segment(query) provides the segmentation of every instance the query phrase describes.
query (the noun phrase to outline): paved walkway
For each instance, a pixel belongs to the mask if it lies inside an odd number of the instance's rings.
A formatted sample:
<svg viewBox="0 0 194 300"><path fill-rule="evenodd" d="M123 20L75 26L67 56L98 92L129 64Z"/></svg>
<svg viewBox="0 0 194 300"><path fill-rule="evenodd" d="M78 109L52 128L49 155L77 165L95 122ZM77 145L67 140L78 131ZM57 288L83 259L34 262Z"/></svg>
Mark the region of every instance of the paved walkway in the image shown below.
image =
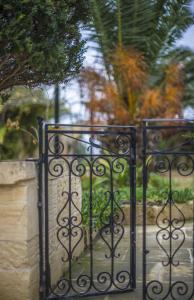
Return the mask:
<svg viewBox="0 0 194 300"><path fill-rule="evenodd" d="M177 235L175 235L171 245L172 250L172 254L175 253L173 261L174 265L172 268L172 282L180 280L188 284L188 286L193 287L192 283L193 279L193 271L192 242L192 224L187 224L182 231L173 233ZM161 262L168 265L168 259L170 240L161 235L166 233L164 232L158 235L158 240L162 247L167 250L167 252L163 251L156 240L156 234L159 230L158 227L148 226L147 229L147 244L150 251L147 257L147 277L148 281L157 280L168 285L169 281L170 265L163 266ZM137 287L136 291L124 294L89 297L86 299L93 300L142 300L142 226L137 226L137 263L136 267L137 273ZM129 264L130 257L129 246L129 227L125 227L125 233L119 245L117 254L120 253L120 257L115 260L115 271L118 272L126 268ZM98 239L95 243L94 248L94 267L95 273L109 271L111 266L105 263L105 254L108 254L108 249L102 239ZM89 258L90 260L90 253L87 253L79 259L74 270L74 274L84 274L88 272L90 265ZM176 293L173 299L172 296L162 298L164 294L156 297L152 296L154 300L159 300L163 299L168 300L188 300L189 296L192 292L188 291L186 295L178 296ZM180 264L178 266L177 264L179 260ZM179 248L179 251L175 251Z"/></svg>

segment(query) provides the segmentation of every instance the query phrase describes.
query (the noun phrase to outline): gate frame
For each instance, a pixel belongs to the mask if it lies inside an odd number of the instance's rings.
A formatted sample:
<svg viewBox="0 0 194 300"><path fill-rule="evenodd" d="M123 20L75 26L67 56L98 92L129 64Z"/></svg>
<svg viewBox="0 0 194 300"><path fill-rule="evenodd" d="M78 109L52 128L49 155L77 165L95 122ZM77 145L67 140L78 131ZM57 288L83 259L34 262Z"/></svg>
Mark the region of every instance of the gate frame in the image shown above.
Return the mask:
<svg viewBox="0 0 194 300"><path fill-rule="evenodd" d="M130 237L130 262L129 264L130 268L131 282L130 287L126 290L117 290L91 293L82 295L78 294L72 297L83 297L112 294L132 292L136 287L136 126L123 126L117 125L113 126L109 125L104 126L86 125L53 124L45 123L42 118L38 118L39 153L38 166L38 208L39 230L39 270L40 274L39 285L40 286L39 291L40 300L53 299L68 299L73 296L67 296L49 297L50 278L49 255L48 222L48 184L48 163L46 163L48 160L48 135L49 133L48 126L55 126L55 128L66 127L78 127L82 129L86 127L90 129L91 134L93 133L92 128L116 128L114 129L130 128L130 163L129 167L130 173ZM106 129L102 132L106 133Z"/></svg>
<svg viewBox="0 0 194 300"><path fill-rule="evenodd" d="M142 123L142 142L143 146L142 149L143 167L142 171L143 189L143 249L142 253L143 257L142 276L143 276L142 280L143 296L142 295L143 300L150 299L149 296L147 298L147 284L150 282L147 282L147 260L146 258L150 251L147 248L147 193L148 173L146 159L147 161L147 155L159 154L174 155L172 154L179 155L194 155L194 151L190 153L191 152L181 152L165 151L160 151L154 150L147 153L147 143L149 140L147 134L147 129L158 129L156 130L165 129L189 129L194 129L194 120L188 119L162 119L144 119ZM192 251L194 256L194 199L193 202L193 231L192 233L193 237L192 243L193 247ZM165 122L171 122L171 125L154 125L151 123L163 123ZM177 122L187 123L191 122L192 124L188 125L186 124L180 125L176 125ZM192 294L187 300L191 300L194 295L194 284ZM168 299L169 295L168 293L163 299ZM193 277L194 275L194 259L193 261ZM172 286L173 285L169 286L169 290L171 290ZM181 283L185 283L182 280ZM193 171L194 173L194 168ZM171 275L171 270L170 273Z"/></svg>

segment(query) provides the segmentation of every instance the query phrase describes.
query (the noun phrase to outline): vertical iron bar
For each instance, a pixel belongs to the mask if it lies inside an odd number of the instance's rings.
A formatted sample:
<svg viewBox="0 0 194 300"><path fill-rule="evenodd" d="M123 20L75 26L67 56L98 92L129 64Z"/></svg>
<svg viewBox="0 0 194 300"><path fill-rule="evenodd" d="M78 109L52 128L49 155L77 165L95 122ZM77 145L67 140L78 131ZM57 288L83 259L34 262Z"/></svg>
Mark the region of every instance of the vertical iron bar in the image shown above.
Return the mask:
<svg viewBox="0 0 194 300"><path fill-rule="evenodd" d="M132 277L131 287L134 289L136 288L136 130L133 126L133 128L131 128L131 144L130 146L131 150L129 156L130 154L130 208L131 206L130 213L130 265Z"/></svg>
<svg viewBox="0 0 194 300"><path fill-rule="evenodd" d="M146 246L147 248L146 241L146 231L147 233L146 226L146 200L147 182L147 176L146 157L147 139L146 124L147 123L143 122L143 147L142 151L143 157L143 175L142 173L143 181L143 300L146 300L146 293L147 295L146 288L147 290L146 283L147 282L146 275L146 259L147 251Z"/></svg>
<svg viewBox="0 0 194 300"><path fill-rule="evenodd" d="M38 169L38 212L39 232L39 282L39 300L43 300L45 291L44 264L44 257L43 236L43 196L42 192L43 168L43 119L39 117L38 120L38 136L39 148Z"/></svg>
<svg viewBox="0 0 194 300"><path fill-rule="evenodd" d="M192 240L192 251L193 265L193 287L192 296L194 296L194 199L193 201L193 220L192 218L193 223L193 227Z"/></svg>
<svg viewBox="0 0 194 300"><path fill-rule="evenodd" d="M111 208L110 223L111 241L111 278L113 283L114 281L114 259L115 255L114 250L114 190L113 183L114 185L113 178L113 166L110 165L110 189L111 195L110 193L111 201Z"/></svg>
<svg viewBox="0 0 194 300"><path fill-rule="evenodd" d="M94 168L93 161L93 147L91 143L90 150L90 183L89 208L89 236L90 246L89 244L90 250L90 269L91 283L90 281L91 287L92 287L94 279L93 268L94 263L93 260L93 174L93 166ZM93 125L93 113L91 109L91 125ZM94 137L94 136L92 133L90 136L91 141ZM90 128L91 132L93 129L91 126Z"/></svg>
<svg viewBox="0 0 194 300"><path fill-rule="evenodd" d="M48 204L49 206L48 195L48 126L46 123L45 128L45 153L44 157L45 165L45 173L44 171L45 179L44 177L45 183L45 225L45 267L46 285L46 295L47 297L49 293L50 279L50 275L49 256L49 224L48 215L49 211Z"/></svg>
<svg viewBox="0 0 194 300"><path fill-rule="evenodd" d="M55 124L58 124L59 122L59 86L60 85L56 84L55 89L55 107L54 111L55 119Z"/></svg>
<svg viewBox="0 0 194 300"><path fill-rule="evenodd" d="M172 171L171 167L172 167L170 164L169 169L169 193L170 197L169 202L169 220L170 224L169 233L169 265L169 285L171 289L172 283L172 252L173 252L172 247L172 234L173 230L172 225Z"/></svg>
<svg viewBox="0 0 194 300"><path fill-rule="evenodd" d="M73 260L72 253L72 178L71 174L72 170L70 167L69 174L69 207L69 214L68 216L69 222L68 226L69 225L68 231L69 249L68 257L69 263L69 284L71 288L73 286L72 281L72 258Z"/></svg>
<svg viewBox="0 0 194 300"><path fill-rule="evenodd" d="M59 109L60 111L59 104L60 103L59 96L60 98L59 91L59 86L60 85L56 84L55 89L55 101L54 114L55 124L58 124L59 122L59 113L60 115ZM55 137L55 150L56 156L59 152L59 137L57 134Z"/></svg>
<svg viewBox="0 0 194 300"><path fill-rule="evenodd" d="M93 168L92 148L92 146L91 145L91 149L90 166L90 189L89 194L90 192L89 199L89 219L90 217L89 224L89 231L90 249L90 271L91 281L90 283L92 287L93 283L93 181L92 183L93 178L92 174Z"/></svg>

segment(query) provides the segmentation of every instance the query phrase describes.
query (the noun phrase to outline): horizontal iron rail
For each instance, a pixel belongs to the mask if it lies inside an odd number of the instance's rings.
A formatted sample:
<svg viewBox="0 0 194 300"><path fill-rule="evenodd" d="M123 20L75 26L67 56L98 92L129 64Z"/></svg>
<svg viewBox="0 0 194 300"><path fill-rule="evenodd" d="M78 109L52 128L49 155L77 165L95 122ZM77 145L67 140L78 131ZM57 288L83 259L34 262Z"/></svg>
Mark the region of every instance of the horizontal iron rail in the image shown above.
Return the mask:
<svg viewBox="0 0 194 300"><path fill-rule="evenodd" d="M122 294L130 292L134 292L134 289L127 289L125 290L117 290L102 292L97 292L85 294L77 294L70 296L71 295L67 296L52 296L52 295L48 297L47 296L47 300L55 300L72 299L77 298L79 299L80 297L84 298L96 296L108 295L115 294Z"/></svg>
<svg viewBox="0 0 194 300"><path fill-rule="evenodd" d="M66 133L73 134L97 134L101 135L105 134L114 135L118 134L121 135L126 135L126 133L132 134L131 133L131 131L127 132L128 131L123 132L117 131L100 131L86 130L88 131L84 130L63 130L59 129L53 130L47 129L48 134L49 133L53 133L53 134L57 133L61 133L61 134L63 133L68 134Z"/></svg>
<svg viewBox="0 0 194 300"><path fill-rule="evenodd" d="M57 160L57 158L70 157L76 157L80 158L89 157L91 158L91 154L48 154L48 157L56 157ZM105 157L109 157L112 158L110 157L124 158L128 157L129 159L129 153L125 154L112 154L108 155L107 153L107 155L105 154L103 155L99 153L100 154L94 154L93 152L92 157L97 157L101 158Z"/></svg>
<svg viewBox="0 0 194 300"><path fill-rule="evenodd" d="M150 118L146 119L143 119L143 122L194 122L194 119L190 119L178 118L173 118L175 119L171 118L168 118L164 119L160 118L156 119L158 118L149 119Z"/></svg>
<svg viewBox="0 0 194 300"><path fill-rule="evenodd" d="M43 123L47 126L58 127L71 127L88 128L121 128L119 129L128 128L135 128L135 126L133 125L83 125L79 124L81 125L75 124L66 124L54 123L56 124L50 123Z"/></svg>
<svg viewBox="0 0 194 300"><path fill-rule="evenodd" d="M154 130L159 129L157 130L166 129L194 129L194 124L192 125L171 125L173 126L169 125L146 125L145 128L147 129Z"/></svg>
<svg viewBox="0 0 194 300"><path fill-rule="evenodd" d="M163 154L170 155L174 155L172 154L177 155L186 155L184 156L190 155L194 155L194 151L190 152L192 151L177 152L169 151L146 151L146 155L157 155L155 156Z"/></svg>

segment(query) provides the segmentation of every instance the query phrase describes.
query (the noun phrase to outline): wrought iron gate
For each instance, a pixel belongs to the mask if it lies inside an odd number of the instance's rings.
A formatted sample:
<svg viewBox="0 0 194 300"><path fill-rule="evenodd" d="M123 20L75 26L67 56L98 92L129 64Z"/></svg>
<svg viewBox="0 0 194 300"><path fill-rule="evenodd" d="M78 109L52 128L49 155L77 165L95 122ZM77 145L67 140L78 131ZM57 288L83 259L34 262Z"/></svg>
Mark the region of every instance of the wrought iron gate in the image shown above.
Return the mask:
<svg viewBox="0 0 194 300"><path fill-rule="evenodd" d="M143 300L189 300L194 299L194 200L191 196L191 200L187 205L187 210L184 204L179 204L181 193L181 181L184 182L184 187L190 184L193 189L193 181L189 179L194 173L194 126L193 122L182 120L145 120L143 127L143 204L144 208L143 219ZM164 190L158 190L158 207L153 207L149 200L150 187L149 182L157 179L158 175L164 182ZM153 218L155 226L150 227L148 217L152 213L154 209L156 214ZM190 221L185 219L190 209ZM182 197L186 197L185 193Z"/></svg>
<svg viewBox="0 0 194 300"><path fill-rule="evenodd" d="M41 299L63 299L74 296L83 296L133 291L136 283L135 266L135 197L136 131L133 126L77 126L45 124L40 119L39 134L39 150L40 154L39 167L39 200L40 238L40 271ZM119 188L124 175L128 180L128 187L124 192ZM121 207L128 203L130 214L126 215Z"/></svg>

